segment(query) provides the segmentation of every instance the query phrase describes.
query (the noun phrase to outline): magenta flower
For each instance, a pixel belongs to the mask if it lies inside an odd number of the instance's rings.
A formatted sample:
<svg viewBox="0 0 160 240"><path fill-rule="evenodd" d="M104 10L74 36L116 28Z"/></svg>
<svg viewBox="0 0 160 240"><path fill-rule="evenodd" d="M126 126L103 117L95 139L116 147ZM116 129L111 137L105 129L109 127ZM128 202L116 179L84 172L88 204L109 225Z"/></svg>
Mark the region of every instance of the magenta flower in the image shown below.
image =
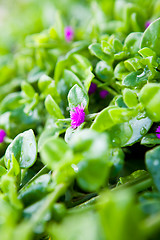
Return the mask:
<svg viewBox="0 0 160 240"><path fill-rule="evenodd" d="M6 135L6 132L2 129L0 129L0 143L2 143L3 142Z"/></svg>
<svg viewBox="0 0 160 240"><path fill-rule="evenodd" d="M156 130L156 134L157 132L156 136L160 139L160 126L158 126Z"/></svg>
<svg viewBox="0 0 160 240"><path fill-rule="evenodd" d="M151 23L151 21L146 21L145 25L145 29L148 28Z"/></svg>
<svg viewBox="0 0 160 240"><path fill-rule="evenodd" d="M81 125L84 121L85 119L85 114L83 105L81 103L81 107L79 104L78 106L73 108L74 111L70 111L71 123L72 128L74 129Z"/></svg>
<svg viewBox="0 0 160 240"><path fill-rule="evenodd" d="M73 40L74 34L73 28L71 26L67 26L67 28L66 26L64 31L65 35L65 38L67 42L69 42Z"/></svg>
<svg viewBox="0 0 160 240"><path fill-rule="evenodd" d="M91 83L88 93L89 95L93 94L96 90L97 89L97 85L96 84L91 82Z"/></svg>
<svg viewBox="0 0 160 240"><path fill-rule="evenodd" d="M102 99L103 99L110 93L106 90L102 90L102 92L101 90L99 94Z"/></svg>

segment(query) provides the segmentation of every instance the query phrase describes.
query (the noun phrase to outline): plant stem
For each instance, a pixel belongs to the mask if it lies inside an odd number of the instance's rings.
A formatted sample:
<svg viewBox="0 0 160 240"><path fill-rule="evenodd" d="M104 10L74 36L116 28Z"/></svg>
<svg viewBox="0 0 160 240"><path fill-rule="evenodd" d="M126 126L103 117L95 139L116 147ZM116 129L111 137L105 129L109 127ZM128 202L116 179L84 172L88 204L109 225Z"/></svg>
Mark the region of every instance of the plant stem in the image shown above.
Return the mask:
<svg viewBox="0 0 160 240"><path fill-rule="evenodd" d="M153 182L151 178L148 173L145 173L144 175L133 180L123 184L117 187L112 189L112 191L117 191L122 189L129 188L135 192L136 193L137 193L146 189L152 186Z"/></svg>
<svg viewBox="0 0 160 240"><path fill-rule="evenodd" d="M37 225L42 219L46 213L59 198L60 197L65 193L67 186L66 184L61 184L57 185L54 191L47 196L43 206L42 207L42 208L37 211L32 217L29 221L25 220L21 222L15 230L14 235L14 240L16 240L18 235L18 237L21 236L21 240L24 240L33 239L33 233L34 229Z"/></svg>
<svg viewBox="0 0 160 240"><path fill-rule="evenodd" d="M152 186L153 183L151 178L148 173L145 173L144 175L133 180L121 185L111 189L111 191L117 191L122 190L128 188L130 189L136 193L140 192ZM96 196L95 196L87 201L73 208L76 209L88 207L90 207L92 208L94 203L96 203L96 202L100 196L100 195Z"/></svg>
<svg viewBox="0 0 160 240"><path fill-rule="evenodd" d="M94 82L97 84L98 88L104 88L102 89L106 90L114 96L116 96L120 94L114 89L109 87L106 83L102 83L98 80L96 79Z"/></svg>
<svg viewBox="0 0 160 240"><path fill-rule="evenodd" d="M25 188L32 182L37 178L43 174L49 173L47 172L49 171L47 165L46 165L35 175L34 176L34 177L29 180L19 191L20 192Z"/></svg>
<svg viewBox="0 0 160 240"><path fill-rule="evenodd" d="M66 118L64 119L58 119L57 122L63 122L70 123L71 122L71 118Z"/></svg>
<svg viewBox="0 0 160 240"><path fill-rule="evenodd" d="M85 120L88 121L89 121L95 118L98 114L99 113L92 113L94 114L90 114L85 117Z"/></svg>
<svg viewBox="0 0 160 240"><path fill-rule="evenodd" d="M57 185L54 191L48 195L46 199L42 208L34 215L33 216L30 221L30 224L32 229L36 226L39 221L41 221L41 220L49 208L51 208L51 207L59 198L61 196L65 193L67 187L66 184L60 184L58 185Z"/></svg>
<svg viewBox="0 0 160 240"><path fill-rule="evenodd" d="M114 96L117 96L118 94L116 91L111 88L107 86L103 86L103 89L108 91L108 92Z"/></svg>

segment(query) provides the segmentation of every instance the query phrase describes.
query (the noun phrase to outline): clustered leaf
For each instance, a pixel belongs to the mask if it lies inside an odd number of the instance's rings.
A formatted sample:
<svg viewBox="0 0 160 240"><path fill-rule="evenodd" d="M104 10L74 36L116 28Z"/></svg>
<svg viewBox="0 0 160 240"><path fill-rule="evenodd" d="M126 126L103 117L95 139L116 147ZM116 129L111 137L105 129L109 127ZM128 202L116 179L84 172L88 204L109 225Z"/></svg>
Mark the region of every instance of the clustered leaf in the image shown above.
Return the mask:
<svg viewBox="0 0 160 240"><path fill-rule="evenodd" d="M159 239L160 209L160 69L160 51L159 47L160 31L160 0L115 0L85 1L73 0L63 1L39 0L22 2L17 0L15 5L4 0L0 5L0 73L0 212L0 225L1 239L8 240L40 240L44 239L69 240L142 240Z"/></svg>

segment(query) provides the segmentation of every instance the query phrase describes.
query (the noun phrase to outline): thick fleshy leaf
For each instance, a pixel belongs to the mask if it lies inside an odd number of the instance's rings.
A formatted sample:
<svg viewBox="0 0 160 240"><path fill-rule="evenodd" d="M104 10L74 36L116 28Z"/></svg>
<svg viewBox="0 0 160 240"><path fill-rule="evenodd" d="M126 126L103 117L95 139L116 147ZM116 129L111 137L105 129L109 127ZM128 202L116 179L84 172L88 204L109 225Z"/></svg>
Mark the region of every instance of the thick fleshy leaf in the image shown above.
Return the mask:
<svg viewBox="0 0 160 240"><path fill-rule="evenodd" d="M143 34L141 44L141 48L147 47L153 49L151 50L155 51L158 56L160 56L159 44L160 32L160 19L155 20L153 23L152 22L149 26L145 31Z"/></svg>
<svg viewBox="0 0 160 240"><path fill-rule="evenodd" d="M51 96L52 95L48 95L46 98L45 102L45 106L48 112L55 118L63 119L64 117L62 114L62 113L58 105L55 101Z"/></svg>
<svg viewBox="0 0 160 240"><path fill-rule="evenodd" d="M160 84L158 83L148 83L150 84L146 84L141 90L139 95L139 99L142 104L144 107L147 113L147 114L151 119L151 120L156 122L160 121L160 100L159 102L160 96Z"/></svg>
<svg viewBox="0 0 160 240"><path fill-rule="evenodd" d="M64 141L64 140L60 138L50 137L50 138L46 140L44 144L42 146L40 150L40 154L43 162L48 165L49 168L54 169L59 163L61 161L65 158L63 157L69 156L67 157L71 156L71 151L68 146Z"/></svg>
<svg viewBox="0 0 160 240"><path fill-rule="evenodd" d="M85 109L88 105L89 99L87 94L84 89L80 87L76 84L77 85L74 85L71 89L68 94L68 100L70 109L74 108L72 107L77 107L79 104L81 107L81 103Z"/></svg>
<svg viewBox="0 0 160 240"><path fill-rule="evenodd" d="M145 160L147 168L151 175L153 179L155 185L159 192L160 190L160 156L159 158L160 154L160 146L158 146L154 148L146 153Z"/></svg>
<svg viewBox="0 0 160 240"><path fill-rule="evenodd" d="M32 166L35 162L37 157L37 147L36 140L34 135L33 130L30 130L26 131L17 135L13 141L8 147L5 154L5 163L8 168L9 161L10 162L12 159L12 153L18 162L21 168L28 168Z"/></svg>

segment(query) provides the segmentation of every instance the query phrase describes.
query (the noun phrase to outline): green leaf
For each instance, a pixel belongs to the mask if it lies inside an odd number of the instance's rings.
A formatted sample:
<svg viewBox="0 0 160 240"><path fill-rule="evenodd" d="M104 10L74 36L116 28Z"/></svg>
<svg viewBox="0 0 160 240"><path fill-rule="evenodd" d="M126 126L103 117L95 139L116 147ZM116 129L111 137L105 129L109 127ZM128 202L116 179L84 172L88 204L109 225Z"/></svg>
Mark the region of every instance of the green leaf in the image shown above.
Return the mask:
<svg viewBox="0 0 160 240"><path fill-rule="evenodd" d="M112 109L116 108L115 106L112 106L108 107L104 109L99 113L98 114L95 119L91 126L91 129L101 132L107 129L108 129L114 125L114 123L109 113L109 110Z"/></svg>
<svg viewBox="0 0 160 240"><path fill-rule="evenodd" d="M140 70L139 70L135 72L132 72L126 76L123 80L122 84L127 87L136 88L134 87L139 88L140 88L145 84L147 83L148 77L148 72Z"/></svg>
<svg viewBox="0 0 160 240"><path fill-rule="evenodd" d="M148 151L145 156L145 161L147 168L151 175L154 183L156 187L158 190L159 192L160 190L160 173L159 175L160 171L160 157L159 159L160 153L160 146L158 146L154 148L153 149Z"/></svg>
<svg viewBox="0 0 160 240"><path fill-rule="evenodd" d="M40 154L43 162L48 165L49 168L53 169L57 168L56 167L60 162L61 161L65 159L66 161L66 158L71 157L72 153L72 152L68 146L64 141L63 139L59 138L52 137L48 139L47 139L43 145L42 146L40 150Z"/></svg>
<svg viewBox="0 0 160 240"><path fill-rule="evenodd" d="M147 117L143 115L145 114L138 114L138 116L133 118L129 122L125 122L114 126L108 130L109 133L111 138L114 145L119 147L119 146L123 147L132 145L136 142L140 140L148 131L150 128L152 124L152 121Z"/></svg>
<svg viewBox="0 0 160 240"><path fill-rule="evenodd" d="M93 68L92 65L87 58L83 56L78 54L74 54L73 57L73 58L76 62L76 64L71 65L71 70L78 75L83 82L87 92L88 92L89 88L91 82L94 77L94 74L92 72ZM80 85L78 86L82 86L84 85Z"/></svg>
<svg viewBox="0 0 160 240"><path fill-rule="evenodd" d="M8 165L10 165L8 169L8 173L6 173L10 176L15 176L17 179L18 184L20 183L21 179L21 171L20 166L13 154L12 153L12 158L10 164Z"/></svg>
<svg viewBox="0 0 160 240"><path fill-rule="evenodd" d="M126 67L125 68L124 62L119 62L121 63L117 64L114 70L114 77L119 80L123 80L129 73L129 72Z"/></svg>
<svg viewBox="0 0 160 240"><path fill-rule="evenodd" d="M150 116L151 120L156 122L160 121L160 100L159 102L160 96L160 84L158 83L148 83L150 84L146 84L141 90L139 95L139 99L142 104L144 107L149 118Z"/></svg>
<svg viewBox="0 0 160 240"><path fill-rule="evenodd" d="M142 209L143 212L148 215L153 215L160 211L160 193L158 192L144 192L141 196L140 194L139 200L141 204L140 205Z"/></svg>
<svg viewBox="0 0 160 240"><path fill-rule="evenodd" d="M1 102L0 105L0 109L1 113L4 112L5 112L18 108L20 106L21 106L20 100L21 102L22 98L22 94L18 92L13 92L15 93L11 93L5 96Z"/></svg>
<svg viewBox="0 0 160 240"><path fill-rule="evenodd" d="M7 168L8 166L8 165L12 159L12 153L20 165L20 168L28 168L32 166L35 162L37 157L37 149L36 140L34 134L32 130L28 130L18 135L17 136L8 147L5 154L5 164Z"/></svg>
<svg viewBox="0 0 160 240"><path fill-rule="evenodd" d="M131 182L140 177L146 176L147 172L144 170L138 170L129 175L124 177L120 177L118 184L119 185L120 184L124 184L128 182Z"/></svg>
<svg viewBox="0 0 160 240"><path fill-rule="evenodd" d="M35 91L33 87L28 83L24 81L23 81L21 85L22 91L24 92L27 97L32 98L34 97L35 93Z"/></svg>
<svg viewBox="0 0 160 240"><path fill-rule="evenodd" d="M6 168L0 165L0 177L6 174L7 172Z"/></svg>
<svg viewBox="0 0 160 240"><path fill-rule="evenodd" d="M87 240L98 240L103 239L103 233L100 229L99 224L99 219L97 215L97 214L92 211L85 210L84 212L77 212L67 215L60 223L56 223L52 224L49 228L49 232L52 237L57 239L58 240L72 240L70 239L78 240L82 240L80 239ZM66 234L67 231L67 236Z"/></svg>
<svg viewBox="0 0 160 240"><path fill-rule="evenodd" d="M104 239L111 240L128 240L128 239L132 240L136 239L140 240L144 239L144 233L141 229L139 225L140 221L142 220L142 216L141 212L135 203L135 198L133 194L129 189L124 189L126 190L114 191L106 191L101 197L98 202L98 210L101 221L101 225L105 233L105 235ZM131 225L129 228L126 228L126 223L128 223L129 221ZM116 232L115 229L115 225L116 227Z"/></svg>
<svg viewBox="0 0 160 240"><path fill-rule="evenodd" d="M141 59L140 55L139 57L137 56L138 57L130 58L124 61L124 66L125 64L126 69L128 69L128 71L136 71L142 68Z"/></svg>
<svg viewBox="0 0 160 240"><path fill-rule="evenodd" d="M77 181L79 185L84 191L91 192L99 190L99 188L103 186L107 181L108 176L109 178L109 173L111 165L112 165L111 163L107 163L104 161L99 161L99 159L94 159L92 160L84 160L77 164Z"/></svg>
<svg viewBox="0 0 160 240"><path fill-rule="evenodd" d="M31 83L37 82L43 74L44 74L46 73L39 68L38 67L34 67L30 72L28 75L28 81Z"/></svg>
<svg viewBox="0 0 160 240"><path fill-rule="evenodd" d="M132 109L123 108L119 108L115 106L109 106L101 111L97 116L91 126L91 129L98 131L100 131L100 132L108 129L115 125L129 120L135 116L136 115L136 111Z"/></svg>
<svg viewBox="0 0 160 240"><path fill-rule="evenodd" d="M116 96L113 100L114 103L115 101L115 105L118 107L123 108L127 108L127 106L124 102L122 95L120 95Z"/></svg>
<svg viewBox="0 0 160 240"><path fill-rule="evenodd" d="M50 114L51 115L56 118L61 119L65 118L64 117L62 114L62 113L59 107L55 101L51 96L52 95L48 95L46 98L45 102L45 106L47 110Z"/></svg>
<svg viewBox="0 0 160 240"><path fill-rule="evenodd" d="M79 78L71 71L70 71L66 69L64 71L63 77L65 82L68 86L70 89L73 85L77 84L79 87L83 87L83 85Z"/></svg>
<svg viewBox="0 0 160 240"><path fill-rule="evenodd" d="M135 91L131 90L132 89L125 88L123 92L123 99L125 103L127 106L133 108L131 107L135 107L138 103L138 97Z"/></svg>
<svg viewBox="0 0 160 240"><path fill-rule="evenodd" d="M131 129L132 133L130 137L127 142L126 142L121 146L125 146L132 145L143 137L149 130L152 125L152 123L151 119L145 116L143 115L145 114L139 114L138 116L134 118L129 121L129 125Z"/></svg>
<svg viewBox="0 0 160 240"><path fill-rule="evenodd" d="M142 33L140 32L132 32L134 33L130 33L126 38L124 44L124 49L128 51L131 55L132 56L134 56L136 53L138 56L138 50L140 49L140 45L142 37Z"/></svg>
<svg viewBox="0 0 160 240"><path fill-rule="evenodd" d="M98 78L109 85L112 82L113 78L113 70L112 66L103 61L99 61L96 66L95 72Z"/></svg>
<svg viewBox="0 0 160 240"><path fill-rule="evenodd" d="M96 56L98 58L102 60L106 61L110 60L110 56L106 54L102 51L101 44L97 43L92 43L89 47L89 49L91 53L92 54Z"/></svg>
<svg viewBox="0 0 160 240"><path fill-rule="evenodd" d="M124 158L125 156L123 150L120 148L111 148L110 155L110 160L113 164L113 167L112 165L110 176L113 177L117 176L118 173L122 170L124 163Z"/></svg>
<svg viewBox="0 0 160 240"><path fill-rule="evenodd" d="M61 129L57 127L57 125L56 124L49 121L46 122L46 127L41 134L38 141L38 150L39 152L41 148L47 139L53 136L58 137L61 131Z"/></svg>
<svg viewBox="0 0 160 240"><path fill-rule="evenodd" d="M45 197L49 191L49 185L51 181L51 176L48 174L44 174L37 178L29 184L28 185L23 187L23 188L20 192L19 196L18 197L23 203L25 207L32 204L41 199Z"/></svg>
<svg viewBox="0 0 160 240"><path fill-rule="evenodd" d="M111 162L109 157L110 145L110 140L108 135L103 133L101 134L89 129L85 129L75 133L69 142L69 144L73 150L76 154L81 154L82 158L82 160L77 164L76 169L77 176L76 177L77 181L81 188L85 190L86 191L95 191L99 189L107 180L109 175L109 170L113 163Z"/></svg>
<svg viewBox="0 0 160 240"><path fill-rule="evenodd" d="M17 191L15 179L12 177L7 175L3 175L1 179L1 181L0 186L2 191L5 195L5 197L8 201L9 199L10 204L17 209L22 209L22 204L20 200L19 201Z"/></svg>
<svg viewBox="0 0 160 240"><path fill-rule="evenodd" d="M148 28L147 28L143 34L141 42L141 48L147 47L151 49L155 52L156 52L157 56L160 56L159 44L160 32L160 19L158 19L156 20L150 24Z"/></svg>
<svg viewBox="0 0 160 240"><path fill-rule="evenodd" d="M141 49L137 52L144 58L148 57L152 57L156 58L156 53L149 48L147 47L145 47Z"/></svg>
<svg viewBox="0 0 160 240"><path fill-rule="evenodd" d="M135 109L121 108L112 108L114 109L109 109L109 116L110 114L112 121L115 123L113 124L118 124L123 122L128 121L132 118L135 117L136 113L137 115L137 111Z"/></svg>
<svg viewBox="0 0 160 240"><path fill-rule="evenodd" d="M85 109L86 107L87 109L89 100L87 93L83 90L85 89L83 89L76 84L76 85L73 86L69 92L68 95L69 108L72 109L73 107L77 107L79 104L81 107L81 103Z"/></svg>
<svg viewBox="0 0 160 240"><path fill-rule="evenodd" d="M150 133L148 134L147 134L142 138L141 143L143 145L148 146L152 146L160 144L160 140L156 135L155 133Z"/></svg>
<svg viewBox="0 0 160 240"><path fill-rule="evenodd" d="M42 75L39 80L38 82L38 86L40 90L45 96L49 94L54 98L59 101L60 99L60 98L55 85L55 81L53 79L46 75Z"/></svg>

